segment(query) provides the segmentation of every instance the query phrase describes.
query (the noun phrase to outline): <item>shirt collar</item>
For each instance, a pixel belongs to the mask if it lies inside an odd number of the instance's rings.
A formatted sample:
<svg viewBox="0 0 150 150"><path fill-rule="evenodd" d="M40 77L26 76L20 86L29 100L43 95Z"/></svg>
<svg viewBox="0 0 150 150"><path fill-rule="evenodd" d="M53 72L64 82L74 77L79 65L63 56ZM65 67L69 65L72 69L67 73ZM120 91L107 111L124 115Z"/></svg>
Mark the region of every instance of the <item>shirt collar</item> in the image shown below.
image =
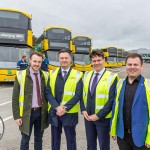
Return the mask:
<svg viewBox="0 0 150 150"><path fill-rule="evenodd" d="M39 69L38 72L34 72L32 68L30 66L29 71L30 69L30 74L37 73L39 74Z"/></svg>
<svg viewBox="0 0 150 150"><path fill-rule="evenodd" d="M66 71L68 74L70 67L66 70L65 70L62 68L61 67L61 72Z"/></svg>
<svg viewBox="0 0 150 150"><path fill-rule="evenodd" d="M94 75L95 73L99 73L99 75L102 75L104 73L105 69L104 67L103 69L98 72L94 71Z"/></svg>
<svg viewBox="0 0 150 150"><path fill-rule="evenodd" d="M134 81L136 80L136 81L140 82L141 76L140 74ZM128 81L128 75L125 80L126 80L127 83Z"/></svg>

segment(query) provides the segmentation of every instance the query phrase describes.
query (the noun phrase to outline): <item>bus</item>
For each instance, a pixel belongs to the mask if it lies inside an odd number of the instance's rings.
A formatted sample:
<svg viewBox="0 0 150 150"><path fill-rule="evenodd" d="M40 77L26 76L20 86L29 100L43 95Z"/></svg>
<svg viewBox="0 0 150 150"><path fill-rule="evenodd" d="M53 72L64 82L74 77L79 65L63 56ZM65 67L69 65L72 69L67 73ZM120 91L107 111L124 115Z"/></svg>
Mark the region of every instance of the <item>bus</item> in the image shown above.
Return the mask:
<svg viewBox="0 0 150 150"><path fill-rule="evenodd" d="M150 63L150 50L148 49L141 49L137 51L142 57L143 58L143 62L146 63Z"/></svg>
<svg viewBox="0 0 150 150"><path fill-rule="evenodd" d="M73 68L80 71L84 71L83 72L92 70L91 62L90 61L89 54L92 50L92 44L91 40L92 41L90 37L86 36L78 35L80 36L74 36L72 40L73 42L74 53L73 54Z"/></svg>
<svg viewBox="0 0 150 150"><path fill-rule="evenodd" d="M144 63L150 63L150 53L140 53L140 54L142 57Z"/></svg>
<svg viewBox="0 0 150 150"><path fill-rule="evenodd" d="M117 67L118 66L117 59L117 48L112 46L108 47L101 48L101 49L104 53L105 55L105 53L108 54L106 58L105 56L106 63L105 61L105 67L111 67L109 68L113 67Z"/></svg>
<svg viewBox="0 0 150 150"><path fill-rule="evenodd" d="M125 60L129 53L127 50L123 50L123 60L124 60L122 65L125 66Z"/></svg>
<svg viewBox="0 0 150 150"><path fill-rule="evenodd" d="M117 61L118 65L116 66L120 67L123 66L125 59L124 61L123 52L124 50L122 48L118 48L117 51Z"/></svg>
<svg viewBox="0 0 150 150"><path fill-rule="evenodd" d="M58 61L58 53L61 49L65 49L71 52L72 50L72 33L70 29L62 27L56 26L51 26L53 27L49 27L45 28L42 34L35 42L35 50L40 52L45 53L45 55L49 60L49 70L52 70L60 66L59 62Z"/></svg>
<svg viewBox="0 0 150 150"><path fill-rule="evenodd" d="M31 15L28 14L28 13L17 10L15 10L7 8L0 8L0 82L7 82L14 81L16 75L17 65L17 61L21 59L23 55L29 56L32 50L32 38L31 19Z"/></svg>

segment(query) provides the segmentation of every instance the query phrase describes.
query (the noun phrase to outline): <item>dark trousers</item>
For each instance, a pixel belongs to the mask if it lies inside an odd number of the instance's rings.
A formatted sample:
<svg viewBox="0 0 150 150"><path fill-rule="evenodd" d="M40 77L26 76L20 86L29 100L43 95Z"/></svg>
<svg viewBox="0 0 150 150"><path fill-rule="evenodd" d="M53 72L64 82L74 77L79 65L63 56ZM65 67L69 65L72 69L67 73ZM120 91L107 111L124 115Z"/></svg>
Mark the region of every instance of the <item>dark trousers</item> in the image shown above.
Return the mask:
<svg viewBox="0 0 150 150"><path fill-rule="evenodd" d="M29 150L29 145L30 137L32 132L32 128L34 124L34 150L42 150L42 142L43 132L41 132L41 110L37 110L39 111L31 111L30 124L30 130L29 135L27 135L23 133L21 133L22 135L21 143L20 148L20 150Z"/></svg>
<svg viewBox="0 0 150 150"><path fill-rule="evenodd" d="M110 129L109 125L107 126L100 126L100 125L95 123L95 122L85 120L86 137L87 139L87 150L97 150L97 136L98 138L100 149L101 150L110 150L110 142L109 129Z"/></svg>
<svg viewBox="0 0 150 150"><path fill-rule="evenodd" d="M124 139L122 139L119 137L117 137L117 141L119 148L119 150L150 150L150 148L146 148L144 145L141 147L139 147L135 146L135 145L132 138L132 134L127 132L126 130L125 133Z"/></svg>
<svg viewBox="0 0 150 150"><path fill-rule="evenodd" d="M51 134L52 144L51 146L52 150L60 150L61 137L62 131L62 124L60 120L58 122L58 127L52 126L51 127ZM66 138L67 144L67 150L76 150L76 132L75 130L76 126L64 126L64 130Z"/></svg>

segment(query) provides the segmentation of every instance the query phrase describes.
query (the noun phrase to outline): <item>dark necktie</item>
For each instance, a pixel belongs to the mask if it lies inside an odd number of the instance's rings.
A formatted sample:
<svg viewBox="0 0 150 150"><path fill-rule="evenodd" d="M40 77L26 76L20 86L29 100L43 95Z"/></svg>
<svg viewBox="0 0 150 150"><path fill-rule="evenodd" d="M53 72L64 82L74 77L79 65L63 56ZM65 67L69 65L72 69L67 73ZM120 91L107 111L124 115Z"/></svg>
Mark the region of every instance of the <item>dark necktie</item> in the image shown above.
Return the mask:
<svg viewBox="0 0 150 150"><path fill-rule="evenodd" d="M91 96L94 94L95 88L97 84L98 80L98 77L99 73L95 73L95 76L92 83L91 90Z"/></svg>
<svg viewBox="0 0 150 150"><path fill-rule="evenodd" d="M63 71L64 75L63 76L64 82L66 79L67 75L67 71Z"/></svg>
<svg viewBox="0 0 150 150"><path fill-rule="evenodd" d="M38 77L38 73L33 73L35 76L36 82L37 96L38 104L40 108L42 104L41 98L40 89L40 87Z"/></svg>

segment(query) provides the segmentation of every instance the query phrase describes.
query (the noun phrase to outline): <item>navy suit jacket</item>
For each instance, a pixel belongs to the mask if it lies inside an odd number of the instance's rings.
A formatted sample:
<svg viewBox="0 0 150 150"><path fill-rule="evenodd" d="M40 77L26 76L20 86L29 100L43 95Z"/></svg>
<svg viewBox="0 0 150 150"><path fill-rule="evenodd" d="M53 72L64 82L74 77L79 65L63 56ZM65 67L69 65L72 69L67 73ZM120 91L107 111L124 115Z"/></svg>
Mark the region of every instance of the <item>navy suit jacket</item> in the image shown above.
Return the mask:
<svg viewBox="0 0 150 150"><path fill-rule="evenodd" d="M59 69L58 74L56 79L55 90L55 98L52 94L50 86L50 80L49 78L48 84L46 88L46 97L49 102L50 103L52 107L49 114L49 123L55 126L57 126L57 122L58 116L56 116L56 113L55 108L59 106L60 106L61 101L63 92L64 91L64 87L65 81L64 81L62 76L61 69ZM82 92L83 86L82 79L80 79L77 84L76 91L75 90L75 95L70 101L65 104L67 111L68 111L76 104L80 101L82 96ZM58 118L62 121L62 125L65 126L73 126L77 124L78 122L78 113L66 113L66 114ZM66 80L69 75L72 68L71 67L67 75Z"/></svg>
<svg viewBox="0 0 150 150"><path fill-rule="evenodd" d="M111 112L115 96L115 93L117 81L117 76L110 88L109 93L109 97L107 102L104 106L96 115L98 116L99 120L95 121L94 123L99 125L100 126L110 126L110 119L108 118L106 119L105 117ZM85 111L85 110L87 111L89 115L95 114L95 92L91 97L90 90L90 85L89 87L87 102L87 106L86 109L83 101L83 97L80 103L80 105L81 111ZM100 77L99 82L101 79ZM90 82L88 83L90 84ZM92 76L91 77L92 79Z"/></svg>

